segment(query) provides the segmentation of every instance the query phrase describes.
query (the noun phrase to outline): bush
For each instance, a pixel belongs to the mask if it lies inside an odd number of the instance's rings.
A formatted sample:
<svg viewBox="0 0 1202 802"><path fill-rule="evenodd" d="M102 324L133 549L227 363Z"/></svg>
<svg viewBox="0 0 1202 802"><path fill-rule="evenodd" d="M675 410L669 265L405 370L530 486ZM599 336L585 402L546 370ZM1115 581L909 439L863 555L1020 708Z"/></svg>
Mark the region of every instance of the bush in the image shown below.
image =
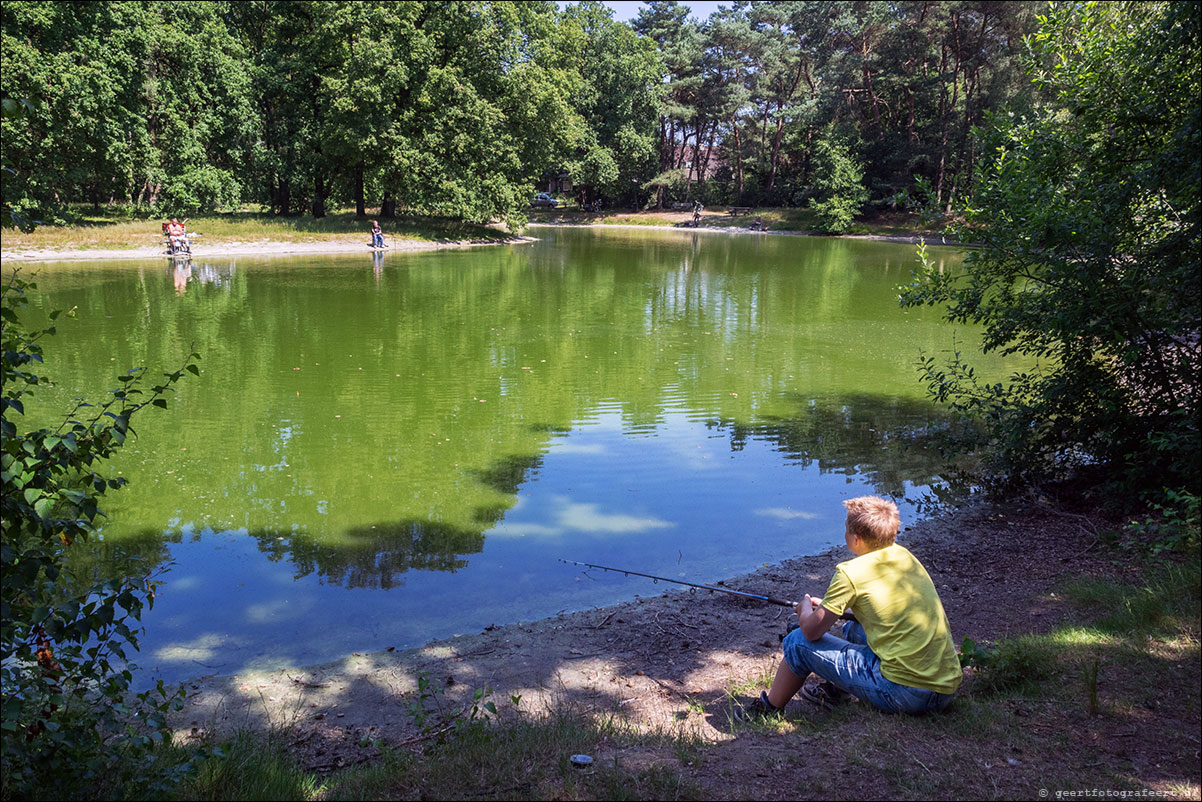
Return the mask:
<svg viewBox="0 0 1202 802"><path fill-rule="evenodd" d="M832 126L828 126L815 144L814 161L814 182L815 196L810 202L810 209L816 213L819 231L836 234L847 232L868 199L868 191L863 185L864 167L853 155L846 139L838 134Z"/></svg>
<svg viewBox="0 0 1202 802"><path fill-rule="evenodd" d="M168 177L163 186L163 193L157 206L164 210L170 210L172 214L188 214L207 209L228 208L238 208L241 202L241 189L239 183L230 171L205 165L185 169L181 174Z"/></svg>
<svg viewBox="0 0 1202 802"><path fill-rule="evenodd" d="M995 472L986 480L1001 489L1063 477L1085 465L1103 467L1116 494L1132 498L1163 487L1202 493L1202 439L1199 435L1198 377L1202 364L1197 298L1202 291L1202 201L1198 7L1190 4L1105 3L1053 6L1033 38L1030 70L1052 101L1023 116L997 116L980 135L981 148L972 198L954 235L982 245L966 254L964 271L943 272L925 260L913 284L903 291L903 305L938 306L950 322L982 326L982 349L1025 358L1032 366L1004 383L982 384L959 358L943 369L926 359L921 369L933 395L972 419L977 437L964 450L987 449Z"/></svg>
<svg viewBox="0 0 1202 802"><path fill-rule="evenodd" d="M4 523L0 545L0 754L3 760L4 797L95 798L114 786L136 796L155 796L192 769L192 764L155 748L169 737L164 716L184 692L169 693L163 686L129 699L131 675L126 649L138 647L133 625L153 600L153 581L147 576L94 583L74 574L66 556L72 544L87 538L101 513L98 504L108 490L119 488L125 480L105 478L97 469L127 440L133 416L149 406L167 407L166 395L185 372L197 373L196 354L190 354L181 369L165 375L162 383L143 390L144 368L119 377L120 387L95 406L80 401L58 426L19 434L15 419L24 413L25 398L48 381L34 370L42 361L41 339L55 334L53 312L49 329L26 332L19 314L35 286L15 274L3 288L2 379L2 498L0 508Z"/></svg>

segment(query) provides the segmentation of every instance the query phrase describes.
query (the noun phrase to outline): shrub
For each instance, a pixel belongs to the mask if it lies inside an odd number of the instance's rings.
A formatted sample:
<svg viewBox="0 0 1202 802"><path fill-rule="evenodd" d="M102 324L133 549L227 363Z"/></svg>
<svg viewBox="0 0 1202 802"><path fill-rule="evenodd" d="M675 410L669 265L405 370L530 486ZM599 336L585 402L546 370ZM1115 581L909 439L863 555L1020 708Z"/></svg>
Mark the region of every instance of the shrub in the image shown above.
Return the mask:
<svg viewBox="0 0 1202 802"><path fill-rule="evenodd" d="M15 420L24 414L25 398L48 381L35 370L42 361L41 339L55 334L55 312L47 329L27 332L19 314L35 286L15 274L3 288L2 391L0 467L3 489L0 511L4 522L0 544L0 670L2 714L0 746L4 797L95 798L114 786L136 796L157 795L192 768L193 762L154 748L169 737L164 714L183 697L163 687L129 698L132 675L125 650L138 646L132 625L153 602L153 581L147 576L94 583L74 575L66 554L73 543L87 539L101 513L98 504L108 490L120 488L124 480L107 478L98 471L106 460L127 441L133 416L149 406L167 407L166 395L185 372L198 373L194 353L161 383L143 390L144 369L133 370L119 378L120 386L96 406L79 401L58 426L19 434Z"/></svg>
<svg viewBox="0 0 1202 802"><path fill-rule="evenodd" d="M1000 489L1061 478L1086 465L1103 467L1112 486L1128 497L1166 487L1198 494L1202 483L1202 442L1198 427L1198 376L1202 366L1198 311L1202 211L1199 148L1200 82L1199 9L1188 4L1107 3L1052 6L1032 40L1031 73L1052 100L1023 116L995 116L980 134L981 151L972 198L954 235L982 245L966 254L964 271L944 272L925 260L913 284L903 290L903 305L935 305L950 322L981 326L983 351L1024 357L1032 366L1004 383L983 384L959 358L943 369L926 359L921 369L933 395L975 420L977 439L964 450L987 449L996 472L986 480Z"/></svg>
<svg viewBox="0 0 1202 802"><path fill-rule="evenodd" d="M868 199L868 191L863 185L864 170L862 165L853 155L847 141L832 126L828 126L815 144L814 161L814 177L815 196L810 203L810 208L816 213L819 230L829 233L843 233L850 229L854 219Z"/></svg>

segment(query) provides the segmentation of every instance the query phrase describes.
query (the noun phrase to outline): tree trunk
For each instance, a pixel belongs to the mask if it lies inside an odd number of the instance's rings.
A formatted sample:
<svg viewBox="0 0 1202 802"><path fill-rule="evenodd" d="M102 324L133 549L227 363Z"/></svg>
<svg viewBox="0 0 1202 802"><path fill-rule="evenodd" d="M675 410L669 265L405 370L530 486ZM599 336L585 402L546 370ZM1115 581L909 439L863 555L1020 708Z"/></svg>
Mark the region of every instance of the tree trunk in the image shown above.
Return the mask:
<svg viewBox="0 0 1202 802"><path fill-rule="evenodd" d="M907 133L908 143L914 143L916 138L915 130L914 126L915 122L915 99L913 90L909 86L905 86L904 93L908 107Z"/></svg>
<svg viewBox="0 0 1202 802"><path fill-rule="evenodd" d="M739 126L736 118L732 116L732 126L735 142L736 168L737 198L740 204L742 203L744 191L744 182L741 152L741 143Z"/></svg>
<svg viewBox="0 0 1202 802"><path fill-rule="evenodd" d="M774 137L774 141L771 159L770 173L767 187L767 191L771 192L774 186L775 178L777 171L779 152L783 126L783 116L778 116L777 129ZM778 115L780 110L778 107Z"/></svg>
<svg viewBox="0 0 1202 802"><path fill-rule="evenodd" d="M882 128L879 110L878 99L874 91L871 74L867 65L869 53L868 35L867 28L862 32L861 41L861 62L863 66L862 70L865 84L872 107L877 139L881 136Z"/></svg>
<svg viewBox="0 0 1202 802"><path fill-rule="evenodd" d="M363 162L361 161L355 165L354 175L355 183L356 216L360 218L365 217L364 183L363 168Z"/></svg>
<svg viewBox="0 0 1202 802"><path fill-rule="evenodd" d="M708 166L713 153L714 145L714 141L718 127L718 120L715 119L711 124L707 142L707 146L704 159L701 164L701 168L698 177L699 184L704 184L708 170Z"/></svg>
<svg viewBox="0 0 1202 802"><path fill-rule="evenodd" d="M319 173L314 178L314 195L312 203L312 213L313 217L319 219L325 217L325 187L324 176Z"/></svg>
<svg viewBox="0 0 1202 802"><path fill-rule="evenodd" d="M671 163L672 155L669 138L669 134L666 117L660 117L660 131L659 170L661 173L671 168Z"/></svg>
<svg viewBox="0 0 1202 802"><path fill-rule="evenodd" d="M954 114L959 94L959 74L961 70L962 62L958 22L960 17L955 14L952 18L952 24L955 47L955 63L953 75L952 98L944 116L941 138L939 175L936 194L937 203L942 200L942 187L945 179L947 154L948 134L949 127L948 120ZM952 190L948 190L946 210L950 212L952 205Z"/></svg>
<svg viewBox="0 0 1202 802"><path fill-rule="evenodd" d="M278 180L273 202L277 215L286 216L290 213L291 193L290 180L281 176Z"/></svg>
<svg viewBox="0 0 1202 802"><path fill-rule="evenodd" d="M938 115L941 127L939 160L936 178L934 203L937 207L942 201L942 190L945 173L947 133L947 118L952 112L947 103L947 88L941 79L939 107ZM941 61L938 74L943 75L947 60L946 43L941 49Z"/></svg>
<svg viewBox="0 0 1202 802"><path fill-rule="evenodd" d="M394 219L396 215L396 202L391 192L384 193L380 214L382 218L390 219Z"/></svg>
<svg viewBox="0 0 1202 802"><path fill-rule="evenodd" d="M695 147L693 155L689 160L686 174L685 201L691 200L691 192L694 169L697 161L697 147ZM686 133L683 138L681 155L682 165L687 152L688 133ZM698 144L700 140L699 129L695 133Z"/></svg>

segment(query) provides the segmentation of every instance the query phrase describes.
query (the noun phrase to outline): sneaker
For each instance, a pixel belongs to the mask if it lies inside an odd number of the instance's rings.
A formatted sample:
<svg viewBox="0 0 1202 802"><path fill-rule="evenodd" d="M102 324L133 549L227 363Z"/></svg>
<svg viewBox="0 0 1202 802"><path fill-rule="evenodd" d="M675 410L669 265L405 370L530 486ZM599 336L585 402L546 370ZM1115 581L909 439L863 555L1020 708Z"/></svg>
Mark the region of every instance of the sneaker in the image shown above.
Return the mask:
<svg viewBox="0 0 1202 802"><path fill-rule="evenodd" d="M769 717L780 715L783 711L783 707L777 707L771 704L766 691L762 691L759 698L746 705L736 706L733 712L736 721L745 722L759 721Z"/></svg>
<svg viewBox="0 0 1202 802"><path fill-rule="evenodd" d="M800 690L800 695L803 699L827 709L832 709L850 701L851 695L828 681L823 681L815 684L805 686Z"/></svg>

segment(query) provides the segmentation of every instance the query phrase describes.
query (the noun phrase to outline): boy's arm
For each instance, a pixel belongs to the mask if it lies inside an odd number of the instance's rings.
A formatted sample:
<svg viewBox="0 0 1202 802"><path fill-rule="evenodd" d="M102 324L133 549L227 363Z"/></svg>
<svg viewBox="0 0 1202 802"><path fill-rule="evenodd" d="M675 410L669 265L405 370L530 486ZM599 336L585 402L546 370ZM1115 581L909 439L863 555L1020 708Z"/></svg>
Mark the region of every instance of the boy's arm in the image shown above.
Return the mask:
<svg viewBox="0 0 1202 802"><path fill-rule="evenodd" d="M817 641L825 634L838 618L839 616L822 606L822 598L811 597L808 593L802 602L796 605L795 609L799 617L800 627L803 634L809 641Z"/></svg>

